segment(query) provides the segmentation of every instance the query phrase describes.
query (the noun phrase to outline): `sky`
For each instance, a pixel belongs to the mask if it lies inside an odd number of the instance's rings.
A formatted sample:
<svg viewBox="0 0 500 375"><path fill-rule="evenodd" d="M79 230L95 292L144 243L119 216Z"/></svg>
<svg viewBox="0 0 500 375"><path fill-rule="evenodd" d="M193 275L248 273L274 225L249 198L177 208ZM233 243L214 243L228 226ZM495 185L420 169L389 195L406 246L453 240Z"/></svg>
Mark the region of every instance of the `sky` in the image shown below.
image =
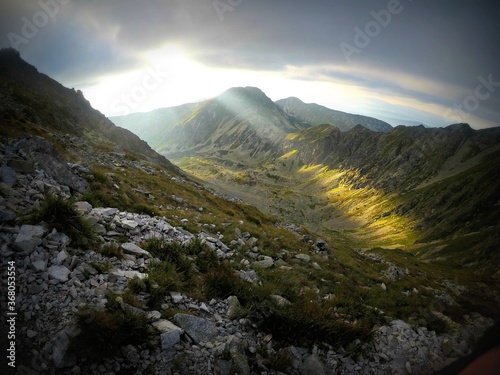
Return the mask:
<svg viewBox="0 0 500 375"><path fill-rule="evenodd" d="M234 86L257 86L273 100L294 96L308 103L314 102L337 110L376 117L393 125L443 126L464 121L477 129L500 125L500 30L498 24L499 9L493 0L308 0L0 0L0 48L13 47L20 51L21 57L64 85L81 90L93 106L108 117L201 101L215 96Z"/></svg>

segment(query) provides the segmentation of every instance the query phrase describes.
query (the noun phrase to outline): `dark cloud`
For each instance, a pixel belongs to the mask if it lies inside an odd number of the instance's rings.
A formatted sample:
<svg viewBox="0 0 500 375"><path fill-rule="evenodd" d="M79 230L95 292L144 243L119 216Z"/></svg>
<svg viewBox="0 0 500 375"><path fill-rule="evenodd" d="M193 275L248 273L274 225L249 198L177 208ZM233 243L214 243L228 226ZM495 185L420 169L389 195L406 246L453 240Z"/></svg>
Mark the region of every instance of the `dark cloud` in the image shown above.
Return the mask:
<svg viewBox="0 0 500 375"><path fill-rule="evenodd" d="M43 4L60 4L60 8L29 42L18 45L21 55L45 72L64 82L85 82L106 74L139 66L141 53L168 43L176 43L184 48L188 56L208 66L254 70L281 71L287 66L340 65L357 68L355 73L338 74L338 79L385 90L443 105L461 104L476 89L479 77L493 76L495 82L500 80L500 35L498 31L496 3L486 0L471 1L463 0L400 0L381 0L358 2L347 0L272 0L212 1L208 0L39 0L3 0L0 5L0 47L10 45L9 32L22 36L23 19L33 20L35 14L43 10ZM359 73L359 67L368 67L391 74L405 74L460 88L449 92L445 98L442 93L426 92L399 85L391 80L374 82ZM375 20L374 12L383 16L392 5L400 11L392 15L386 26L379 26L369 43L347 59L340 46L344 43L355 46L356 27L365 32ZM499 121L500 87L495 87L489 98L481 102L479 111L490 120Z"/></svg>

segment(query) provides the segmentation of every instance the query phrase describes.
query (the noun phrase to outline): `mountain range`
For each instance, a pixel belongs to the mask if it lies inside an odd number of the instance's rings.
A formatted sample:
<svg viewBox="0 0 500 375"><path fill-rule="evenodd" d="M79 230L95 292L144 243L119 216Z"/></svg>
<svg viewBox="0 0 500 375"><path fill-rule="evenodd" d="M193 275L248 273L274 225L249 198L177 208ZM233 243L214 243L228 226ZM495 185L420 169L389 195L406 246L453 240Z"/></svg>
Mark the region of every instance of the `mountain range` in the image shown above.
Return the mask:
<svg viewBox="0 0 500 375"><path fill-rule="evenodd" d="M157 110L147 113L138 113L110 118L114 123L132 131L139 135L156 149L165 154L183 153L186 149L195 146L201 149L212 146L221 149L230 148L234 149L241 146L245 149L254 149L254 155L263 150L270 151L276 143L287 134L322 124L332 124L340 130L345 131L359 125L375 131L387 131L393 128L389 124L370 117L355 115L333 110L314 104L305 104L295 97L274 102L259 89L254 87L237 87L228 90L216 97L202 102ZM254 143L257 139L259 144Z"/></svg>
<svg viewBox="0 0 500 375"><path fill-rule="evenodd" d="M430 373L470 349L469 342L487 328L500 310L500 226L500 128L474 130L467 124L454 124L444 128L388 127L378 120L338 112L291 98L275 103L256 87L232 88L215 98L201 102L113 119L122 129L92 107L80 91L68 89L24 61L14 49L0 50L0 227L3 264L16 264L16 308L23 312L16 317L17 363L38 365L62 374L101 373L107 369L132 373L205 373L208 365L225 371L305 374L348 369L352 363L381 374L389 371ZM366 359L359 363L359 349Z"/></svg>
<svg viewBox="0 0 500 375"><path fill-rule="evenodd" d="M490 244L495 241L500 219L498 207L500 187L499 169L500 143L500 128L474 130L467 124L456 124L443 128L427 128L423 126L391 126L377 119L335 111L315 104L305 104L295 97L273 102L259 89L251 87L229 89L218 97L200 103L113 118L116 123L138 133L157 150L188 172L254 204L260 209L312 227L316 230L342 230L359 239L361 246L380 245L429 250L423 244L433 240L447 241L457 236L469 236L484 231L474 246L486 258L499 256ZM450 256L473 262L478 253L457 251Z"/></svg>

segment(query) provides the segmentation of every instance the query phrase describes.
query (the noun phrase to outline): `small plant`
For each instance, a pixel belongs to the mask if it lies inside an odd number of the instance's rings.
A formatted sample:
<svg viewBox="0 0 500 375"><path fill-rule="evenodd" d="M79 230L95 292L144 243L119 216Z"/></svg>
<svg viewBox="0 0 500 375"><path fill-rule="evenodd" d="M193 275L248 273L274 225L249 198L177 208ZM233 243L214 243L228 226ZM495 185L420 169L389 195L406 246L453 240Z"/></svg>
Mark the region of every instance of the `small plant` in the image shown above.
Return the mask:
<svg viewBox="0 0 500 375"><path fill-rule="evenodd" d="M101 274L107 273L112 267L112 263L107 260L106 260L102 262L98 262L94 261L90 263L91 266Z"/></svg>
<svg viewBox="0 0 500 375"><path fill-rule="evenodd" d="M148 320L145 314L133 314L117 309L96 310L87 308L79 311L76 316L76 323L81 333L73 340L71 348L77 355L98 361L112 356L118 352L122 346L130 345L152 345L157 335L156 331L149 325Z"/></svg>
<svg viewBox="0 0 500 375"><path fill-rule="evenodd" d="M288 348L284 348L275 353L269 357L267 361L266 360L268 367L277 371L286 372L292 366L294 357L292 352Z"/></svg>
<svg viewBox="0 0 500 375"><path fill-rule="evenodd" d="M203 277L204 293L209 298L226 298L232 295L237 296L242 306L247 306L254 302L262 300L256 287L246 281L242 280L235 272L233 268L227 263L223 263L216 268L210 271Z"/></svg>
<svg viewBox="0 0 500 375"><path fill-rule="evenodd" d="M176 271L182 278L185 281L189 280L193 274L192 262L184 255L184 248L179 242L168 242L163 238L157 238L153 237L144 244L145 250L146 250L155 257L160 259L160 260L169 262L175 265Z"/></svg>
<svg viewBox="0 0 500 375"><path fill-rule="evenodd" d="M96 242L96 236L92 229L91 224L85 220L70 200L65 200L61 197L47 194L44 200L40 205L32 211L28 217L28 222L32 224L43 222L47 223L50 230L54 229L67 235L72 241L72 245L77 246L87 247Z"/></svg>
<svg viewBox="0 0 500 375"><path fill-rule="evenodd" d="M111 243L109 243L104 245L97 251L100 253L105 256L110 258L115 257L118 259L123 259L123 253L118 245Z"/></svg>
<svg viewBox="0 0 500 375"><path fill-rule="evenodd" d="M148 215L152 217L154 217L156 214L155 209L145 204L137 204L132 207L131 207L130 211L135 213Z"/></svg>
<svg viewBox="0 0 500 375"><path fill-rule="evenodd" d="M216 269L220 265L219 260L216 253L212 249L206 248L197 254L196 262L195 262L199 272L204 273L211 272L209 271Z"/></svg>
<svg viewBox="0 0 500 375"><path fill-rule="evenodd" d="M141 279L137 277L133 277L135 278L130 279L127 284L127 289L128 289L133 293L137 294L142 292L146 290L146 283Z"/></svg>
<svg viewBox="0 0 500 375"><path fill-rule="evenodd" d="M180 275L176 271L174 265L167 261L160 261L162 262L153 263L150 268L148 275L144 281L146 288L146 292L150 295L148 303L149 307L158 307L163 300L166 294L170 291L179 291L184 286Z"/></svg>

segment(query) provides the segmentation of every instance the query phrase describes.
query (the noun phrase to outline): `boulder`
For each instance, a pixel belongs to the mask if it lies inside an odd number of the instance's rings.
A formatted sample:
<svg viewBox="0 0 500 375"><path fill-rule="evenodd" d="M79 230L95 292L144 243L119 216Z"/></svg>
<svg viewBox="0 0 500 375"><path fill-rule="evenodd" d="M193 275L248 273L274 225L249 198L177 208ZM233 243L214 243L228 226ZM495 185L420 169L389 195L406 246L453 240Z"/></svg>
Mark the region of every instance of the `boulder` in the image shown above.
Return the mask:
<svg viewBox="0 0 500 375"><path fill-rule="evenodd" d="M0 169L0 177L3 182L8 186L11 187L16 183L17 179L17 175L14 169L6 165L3 165Z"/></svg>
<svg viewBox="0 0 500 375"><path fill-rule="evenodd" d="M174 319L175 323L185 331L191 338L197 344L201 342L205 342L209 341L217 336L218 330L215 324L203 318L191 315L183 314L175 314Z"/></svg>
<svg viewBox="0 0 500 375"><path fill-rule="evenodd" d="M69 277L69 275L71 272L67 267L60 265L54 265L50 267L49 267L47 271L50 278L63 282L64 282L68 281Z"/></svg>
<svg viewBox="0 0 500 375"><path fill-rule="evenodd" d="M319 251L323 251L327 252L330 251L330 247L329 246L323 239L319 238L318 237L315 244Z"/></svg>
<svg viewBox="0 0 500 375"><path fill-rule="evenodd" d="M151 257L151 254L147 251L141 248L135 244L133 243L125 243L120 246L125 254L129 254L141 257L147 257L147 258Z"/></svg>
<svg viewBox="0 0 500 375"><path fill-rule="evenodd" d="M20 230L14 242L14 246L17 250L26 252L30 253L34 250L35 246L42 244L42 238L45 232L45 228L41 226L23 225Z"/></svg>
<svg viewBox="0 0 500 375"><path fill-rule="evenodd" d="M76 202L75 205L80 214L85 215L91 212L92 210L92 205L89 203L85 201L78 201L80 202Z"/></svg>
<svg viewBox="0 0 500 375"><path fill-rule="evenodd" d="M274 263L273 259L269 257L265 257L263 260L257 261L253 263L253 267L256 268L260 268L264 269L271 268L274 264Z"/></svg>
<svg viewBox="0 0 500 375"><path fill-rule="evenodd" d="M322 362L320 360L317 355L314 354L310 356L299 366L299 371L300 375L326 375L326 371L324 366Z"/></svg>

